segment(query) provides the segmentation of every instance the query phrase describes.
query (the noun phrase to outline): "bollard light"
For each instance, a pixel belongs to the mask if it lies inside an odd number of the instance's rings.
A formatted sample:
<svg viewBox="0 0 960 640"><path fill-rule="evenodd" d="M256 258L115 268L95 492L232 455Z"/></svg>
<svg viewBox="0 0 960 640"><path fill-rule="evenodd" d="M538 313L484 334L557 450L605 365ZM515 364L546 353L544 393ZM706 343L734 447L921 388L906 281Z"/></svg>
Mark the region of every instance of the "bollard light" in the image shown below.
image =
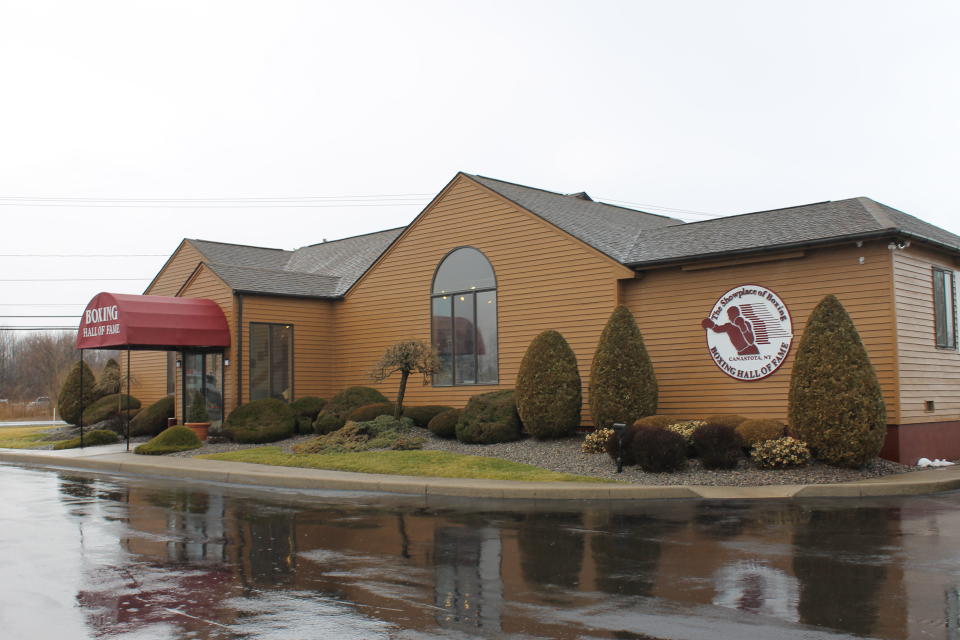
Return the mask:
<svg viewBox="0 0 960 640"><path fill-rule="evenodd" d="M623 469L622 446L622 439L626 429L626 423L613 423L611 427L615 433L618 442L617 465L617 473L622 473Z"/></svg>

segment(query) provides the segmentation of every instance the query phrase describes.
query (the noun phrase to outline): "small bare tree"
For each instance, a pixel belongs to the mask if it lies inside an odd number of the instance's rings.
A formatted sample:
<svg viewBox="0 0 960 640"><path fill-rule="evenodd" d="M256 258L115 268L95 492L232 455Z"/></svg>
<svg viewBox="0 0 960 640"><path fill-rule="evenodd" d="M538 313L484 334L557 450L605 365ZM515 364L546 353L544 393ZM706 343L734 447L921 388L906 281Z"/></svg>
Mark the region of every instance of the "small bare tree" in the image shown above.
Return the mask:
<svg viewBox="0 0 960 640"><path fill-rule="evenodd" d="M401 375L401 380L396 402L395 418L399 419L402 412L404 394L408 378L412 372L422 373L425 384L429 383L431 376L440 371L440 360L431 345L420 340L406 340L392 345L388 347L370 375L373 380L378 382L384 380L394 373L399 371Z"/></svg>

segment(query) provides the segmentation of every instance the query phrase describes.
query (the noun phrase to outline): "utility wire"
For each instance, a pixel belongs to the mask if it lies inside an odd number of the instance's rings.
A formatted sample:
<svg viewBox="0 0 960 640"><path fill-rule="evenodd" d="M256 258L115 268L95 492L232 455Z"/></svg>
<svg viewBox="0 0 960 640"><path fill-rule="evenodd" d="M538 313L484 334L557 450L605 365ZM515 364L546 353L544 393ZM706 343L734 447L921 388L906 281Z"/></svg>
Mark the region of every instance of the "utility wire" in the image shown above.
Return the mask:
<svg viewBox="0 0 960 640"><path fill-rule="evenodd" d="M210 208L339 208L362 207L377 207L424 206L427 202L377 203L316 204L308 203L301 204L297 203L229 204L180 203L158 204L109 204L68 202L64 203L18 202L0 201L0 206L47 207L98 208L156 208L179 209Z"/></svg>
<svg viewBox="0 0 960 640"><path fill-rule="evenodd" d="M77 318L82 317L81 315L0 315L0 318Z"/></svg>
<svg viewBox="0 0 960 640"><path fill-rule="evenodd" d="M432 197L433 193L409 193L407 194L383 194L361 195L327 196L263 196L257 197L163 198L143 197L145 198L81 197L66 196L62 197L52 196L0 196L0 200L41 201L61 201L124 202L214 202L271 201L326 201L349 200L390 200L415 198L420 199Z"/></svg>
<svg viewBox="0 0 960 640"><path fill-rule="evenodd" d="M170 255L166 253L148 254L55 254L53 253L39 254L0 253L0 257L11 257L42 258L121 258L144 257L166 257Z"/></svg>
<svg viewBox="0 0 960 640"><path fill-rule="evenodd" d="M37 279L0 279L0 282L63 282L86 281L148 281L152 278L39 278Z"/></svg>

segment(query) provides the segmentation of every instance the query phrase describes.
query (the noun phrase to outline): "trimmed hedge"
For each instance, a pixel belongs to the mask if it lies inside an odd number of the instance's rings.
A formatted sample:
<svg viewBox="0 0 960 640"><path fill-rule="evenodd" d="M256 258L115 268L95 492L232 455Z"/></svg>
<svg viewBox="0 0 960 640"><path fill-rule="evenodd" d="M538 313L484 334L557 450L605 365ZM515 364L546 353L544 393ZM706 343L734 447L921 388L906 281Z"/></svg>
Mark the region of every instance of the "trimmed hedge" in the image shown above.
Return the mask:
<svg viewBox="0 0 960 640"><path fill-rule="evenodd" d="M291 437L294 431L295 416L288 404L277 398L263 398L242 405L230 413L223 425L223 432L226 437L238 443L267 443Z"/></svg>
<svg viewBox="0 0 960 640"><path fill-rule="evenodd" d="M290 408L298 418L307 418L311 424L316 418L320 411L324 408L327 403L325 399L313 396L304 396L290 403Z"/></svg>
<svg viewBox="0 0 960 640"><path fill-rule="evenodd" d="M581 382L575 354L563 336L557 331L549 330L541 333L530 343L522 359L516 381L516 401L517 409L525 431L537 439L561 438L572 435L580 423L582 400Z"/></svg>
<svg viewBox="0 0 960 640"><path fill-rule="evenodd" d="M626 306L620 304L612 313L601 335L592 363L589 391L591 412L595 428L609 427L614 423L632 424L636 419L655 414L658 402L658 387L652 363L646 350L642 336L632 314Z"/></svg>
<svg viewBox="0 0 960 640"><path fill-rule="evenodd" d="M404 407L403 416L411 418L416 426L427 428L433 418L445 412L452 410L453 407L438 405L426 405L428 406L410 407Z"/></svg>
<svg viewBox="0 0 960 640"><path fill-rule="evenodd" d="M388 399L381 393L374 388L361 386L354 386L343 390L334 395L318 414L314 423L314 429L317 433L324 434L341 428L346 422L350 412L362 406L380 403L387 403Z"/></svg>
<svg viewBox="0 0 960 640"><path fill-rule="evenodd" d="M521 423L515 403L515 394L513 390L502 390L482 394L471 397L459 418L456 428L457 441L474 444L490 444L518 440L521 436Z"/></svg>
<svg viewBox="0 0 960 640"><path fill-rule="evenodd" d="M119 441L119 436L113 431L102 429L97 429L84 433L83 439L83 447L111 444L115 443ZM79 436L78 437L63 441L56 442L52 448L56 450L78 448L81 444L81 440Z"/></svg>
<svg viewBox="0 0 960 640"><path fill-rule="evenodd" d="M347 416L347 421L362 422L371 421L380 416L387 415L393 417L396 411L396 405L393 403L375 403L362 406L352 410Z"/></svg>
<svg viewBox="0 0 960 640"><path fill-rule="evenodd" d="M644 472L655 473L681 471L687 468L687 450L688 446L684 438L680 434L663 429L647 428L636 429L631 445L636 462Z"/></svg>
<svg viewBox="0 0 960 640"><path fill-rule="evenodd" d="M427 428L435 435L442 438L452 439L456 437L456 427L462 412L462 409L450 409L446 411L438 414L429 421Z"/></svg>
<svg viewBox="0 0 960 640"><path fill-rule="evenodd" d="M134 410L140 409L141 405L140 401L136 398L125 394L112 394L103 397L96 401L85 409L83 413L83 417L84 425L93 425L107 420L115 416L123 418L127 409Z"/></svg>
<svg viewBox="0 0 960 640"><path fill-rule="evenodd" d="M183 425L178 425L167 428L148 442L135 448L134 453L144 455L158 455L201 448L202 444L193 431Z"/></svg>
<svg viewBox="0 0 960 640"><path fill-rule="evenodd" d="M616 462L619 453L625 466L635 466L637 462L634 452L633 445L634 438L639 430L649 429L655 427L641 426L631 426L626 428L622 436L622 441L619 441L616 432L611 429L603 429L610 432L605 445L605 450L611 459Z"/></svg>
<svg viewBox="0 0 960 640"><path fill-rule="evenodd" d="M793 368L789 396L789 424L794 435L808 444L813 455L831 465L854 468L862 466L879 455L886 433L886 411L878 378L853 322L836 296L828 295L811 312L798 348Z"/></svg>
<svg viewBox="0 0 960 640"><path fill-rule="evenodd" d="M783 437L786 432L786 428L784 424L778 421L770 419L752 419L744 421L735 427L737 433L740 437L745 448L749 448L759 443Z"/></svg>
<svg viewBox="0 0 960 640"><path fill-rule="evenodd" d="M720 425L726 425L734 428L748 419L747 417L736 414L714 414L703 419L707 424Z"/></svg>
<svg viewBox="0 0 960 640"><path fill-rule="evenodd" d="M705 469L735 469L742 455L742 448L743 444L735 429L729 425L703 424L694 431L692 438L694 447Z"/></svg>
<svg viewBox="0 0 960 640"><path fill-rule="evenodd" d="M58 398L58 408L61 418L70 425L79 425L82 409L92 405L99 397L94 388L96 382L94 374L86 363L78 362L73 365L62 386ZM80 396L81 369L83 384L83 399Z"/></svg>
<svg viewBox="0 0 960 640"><path fill-rule="evenodd" d="M130 437L147 436L154 436L167 428L167 419L174 417L174 395L168 395L138 412L131 420L130 427Z"/></svg>
<svg viewBox="0 0 960 640"><path fill-rule="evenodd" d="M633 426L640 427L665 428L677 423L689 421L685 418L658 414L640 418L633 423Z"/></svg>

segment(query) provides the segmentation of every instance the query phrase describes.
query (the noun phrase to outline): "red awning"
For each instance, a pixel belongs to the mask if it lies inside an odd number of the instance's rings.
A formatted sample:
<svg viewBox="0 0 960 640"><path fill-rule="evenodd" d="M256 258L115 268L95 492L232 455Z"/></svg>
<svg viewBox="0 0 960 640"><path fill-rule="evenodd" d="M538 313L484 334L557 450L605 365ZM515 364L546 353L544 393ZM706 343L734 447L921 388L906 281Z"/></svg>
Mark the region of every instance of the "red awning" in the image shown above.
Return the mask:
<svg viewBox="0 0 960 640"><path fill-rule="evenodd" d="M179 350L184 348L213 349L227 347L231 344L227 321L221 308L213 300L188 298L104 293L96 295L87 306L81 319L76 344L77 349L102 349L117 348L139 350Z"/></svg>

